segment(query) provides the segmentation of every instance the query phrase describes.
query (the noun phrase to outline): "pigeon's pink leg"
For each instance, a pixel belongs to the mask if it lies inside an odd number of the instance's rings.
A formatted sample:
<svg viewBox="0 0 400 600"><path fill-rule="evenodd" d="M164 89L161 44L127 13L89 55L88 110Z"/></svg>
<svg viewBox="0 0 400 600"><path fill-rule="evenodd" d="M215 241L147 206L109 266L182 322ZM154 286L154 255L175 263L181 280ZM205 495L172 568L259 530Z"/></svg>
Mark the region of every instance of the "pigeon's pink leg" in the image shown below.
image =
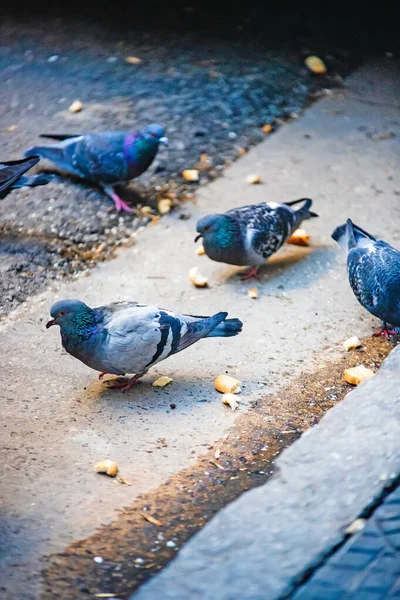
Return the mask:
<svg viewBox="0 0 400 600"><path fill-rule="evenodd" d="M385 328L373 334L374 337L382 335L384 335L386 339L389 339L389 335L397 335L397 332L394 330Z"/></svg>
<svg viewBox="0 0 400 600"><path fill-rule="evenodd" d="M120 199L118 195L114 192L110 195L113 200L115 204L117 212L119 212L122 210L126 212L131 213L133 212L133 209Z"/></svg>
<svg viewBox="0 0 400 600"><path fill-rule="evenodd" d="M98 377L100 380L103 379L104 375L108 374L105 372L100 372Z"/></svg>
<svg viewBox="0 0 400 600"><path fill-rule="evenodd" d="M241 280L244 281L249 280L253 278L259 280L260 278L258 274L258 266L253 266L255 267L251 267L250 270L242 274L241 275Z"/></svg>
<svg viewBox="0 0 400 600"><path fill-rule="evenodd" d="M134 376L133 377L123 381L118 381L118 380L108 385L109 388L114 389L121 389L123 393L124 392L129 390L134 385L138 383L142 383L139 378L138 378Z"/></svg>
<svg viewBox="0 0 400 600"><path fill-rule="evenodd" d="M117 212L119 212L122 210L129 213L134 213L133 209L124 202L123 202L110 185L102 185L103 188L106 194L114 201Z"/></svg>

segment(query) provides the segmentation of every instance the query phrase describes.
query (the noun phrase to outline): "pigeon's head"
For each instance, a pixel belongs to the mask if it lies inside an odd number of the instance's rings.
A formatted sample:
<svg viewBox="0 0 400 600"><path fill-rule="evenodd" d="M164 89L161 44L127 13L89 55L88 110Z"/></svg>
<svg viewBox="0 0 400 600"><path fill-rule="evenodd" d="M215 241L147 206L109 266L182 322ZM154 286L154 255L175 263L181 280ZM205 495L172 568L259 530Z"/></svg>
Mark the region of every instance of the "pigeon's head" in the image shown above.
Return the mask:
<svg viewBox="0 0 400 600"><path fill-rule="evenodd" d="M221 247L230 248L237 236L236 225L234 220L225 214L212 214L201 218L197 223L197 230L198 234L195 239L196 243L201 237L203 240L205 249L207 250L207 245L215 244Z"/></svg>
<svg viewBox="0 0 400 600"><path fill-rule="evenodd" d="M62 328L72 328L87 323L93 319L93 310L83 302L73 299L65 299L57 302L52 306L50 312L52 319L46 323L46 327L47 329L54 325L58 325Z"/></svg>
<svg viewBox="0 0 400 600"><path fill-rule="evenodd" d="M144 130L144 136L151 141L155 141L159 144L163 145L168 146L168 138L166 137L164 128L158 124L149 124Z"/></svg>

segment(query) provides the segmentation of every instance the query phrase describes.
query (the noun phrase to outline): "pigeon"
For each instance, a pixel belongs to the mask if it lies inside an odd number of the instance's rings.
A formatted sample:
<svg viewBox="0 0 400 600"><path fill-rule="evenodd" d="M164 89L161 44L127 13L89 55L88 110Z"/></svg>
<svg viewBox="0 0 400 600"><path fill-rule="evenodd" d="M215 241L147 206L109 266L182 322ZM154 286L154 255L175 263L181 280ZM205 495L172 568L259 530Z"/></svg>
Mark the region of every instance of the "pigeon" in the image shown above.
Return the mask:
<svg viewBox="0 0 400 600"><path fill-rule="evenodd" d="M228 312L220 312L210 317L177 314L163 309L134 302L116 302L96 308L91 308L81 301L74 299L67 299L56 302L51 308L51 320L46 324L46 328L56 325L60 325L62 345L67 352L88 366L100 372L100 378L107 373L119 375L134 374L128 381L116 381L111 387L122 387L123 391L130 389L155 364L195 343L203 337L227 337L236 336L242 329L242 322L238 319L226 319Z"/></svg>
<svg viewBox="0 0 400 600"><path fill-rule="evenodd" d="M350 285L359 303L369 312L383 321L383 328L373 335L384 335L387 339L390 334L397 334L396 330L388 328L388 324L395 327L400 327L400 252L386 242L376 238L358 226L348 219L346 223L336 228L332 234L332 238L347 252L347 268Z"/></svg>
<svg viewBox="0 0 400 600"><path fill-rule="evenodd" d="M251 265L251 269L242 276L243 280L258 278L258 270L273 253L277 251L299 226L303 220L319 216L309 210L313 201L305 198L281 204L273 202L251 205L233 209L223 214L214 214L203 217L197 223L197 233L196 241L202 237L205 253L213 260L239 266ZM301 202L305 203L297 212L291 207Z"/></svg>
<svg viewBox="0 0 400 600"><path fill-rule="evenodd" d="M23 187L31 187L45 185L51 181L52 175L41 174L30 176L24 176L24 173L30 169L38 163L41 157L37 156L31 156L33 157L12 161L0 162L0 199L5 198L10 190Z"/></svg>
<svg viewBox="0 0 400 600"><path fill-rule="evenodd" d="M32 147L25 152L25 156L37 155L50 160L60 168L80 178L99 185L110 198L114 201L117 211L133 212L132 208L122 201L113 189L113 185L138 177L151 165L157 153L160 144L169 145L163 127L157 124L151 124L142 131L136 132L110 131L88 134L42 134L41 137L59 140L54 145Z"/></svg>

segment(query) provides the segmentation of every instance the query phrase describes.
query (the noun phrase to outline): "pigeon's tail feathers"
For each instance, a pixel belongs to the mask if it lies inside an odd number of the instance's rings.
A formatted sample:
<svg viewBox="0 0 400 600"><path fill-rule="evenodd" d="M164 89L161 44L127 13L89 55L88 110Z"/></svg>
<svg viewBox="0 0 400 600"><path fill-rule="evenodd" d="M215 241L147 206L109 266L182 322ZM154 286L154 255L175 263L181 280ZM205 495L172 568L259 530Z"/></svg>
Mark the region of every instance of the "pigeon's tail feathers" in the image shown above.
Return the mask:
<svg viewBox="0 0 400 600"><path fill-rule="evenodd" d="M287 206L292 206L298 203L303 202L303 206L300 207L295 213L295 221L294 225L296 229L302 222L303 221L311 218L318 217L318 214L310 210L312 204L312 200L307 198L303 198L301 199L285 203Z"/></svg>
<svg viewBox="0 0 400 600"><path fill-rule="evenodd" d="M31 176L23 176L18 179L13 185L13 189L24 187L33 187L45 185L49 183L54 177L53 175L49 174L39 174Z"/></svg>
<svg viewBox="0 0 400 600"><path fill-rule="evenodd" d="M64 141L72 138L79 137L83 134L40 134L40 136L39 137L48 139L52 139L60 141Z"/></svg>
<svg viewBox="0 0 400 600"><path fill-rule="evenodd" d="M345 250L347 251L359 245L364 245L372 241L376 241L376 238L352 222L351 219L347 219L346 223L336 228L332 234L332 238Z"/></svg>
<svg viewBox="0 0 400 600"><path fill-rule="evenodd" d="M283 203L288 206L292 206L302 202L304 202L304 205L300 208L298 212L302 211L306 212L308 216L302 218L307 218L318 217L319 215L309 210L312 205L313 200L306 198L302 198L297 200L287 202Z"/></svg>
<svg viewBox="0 0 400 600"><path fill-rule="evenodd" d="M180 340L179 344L176 351L181 351L199 340L206 337L228 337L239 334L243 324L237 319L226 319L228 312L220 312L210 317L184 315L185 322L187 326L187 330Z"/></svg>
<svg viewBox="0 0 400 600"><path fill-rule="evenodd" d="M242 330L243 323L237 318L232 318L230 319L226 319L218 324L206 337L230 337L238 335Z"/></svg>

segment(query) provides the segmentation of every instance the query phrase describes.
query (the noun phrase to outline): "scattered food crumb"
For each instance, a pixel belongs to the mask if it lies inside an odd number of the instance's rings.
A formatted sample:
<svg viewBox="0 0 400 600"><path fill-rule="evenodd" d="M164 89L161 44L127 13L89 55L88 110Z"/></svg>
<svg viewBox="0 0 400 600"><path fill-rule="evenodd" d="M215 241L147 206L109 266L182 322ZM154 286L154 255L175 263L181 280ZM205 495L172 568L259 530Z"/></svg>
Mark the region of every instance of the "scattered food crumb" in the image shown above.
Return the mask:
<svg viewBox="0 0 400 600"><path fill-rule="evenodd" d="M195 182L199 181L199 171L194 169L187 169L182 172L182 175L185 180L189 182Z"/></svg>
<svg viewBox="0 0 400 600"><path fill-rule="evenodd" d="M224 393L222 397L222 403L231 407L232 411L235 411L238 407L238 402L233 393Z"/></svg>
<svg viewBox="0 0 400 600"><path fill-rule="evenodd" d="M174 547L176 546L175 541L174 543L171 539L170 541L167 541L166 546L169 547Z"/></svg>
<svg viewBox="0 0 400 600"><path fill-rule="evenodd" d="M248 289L248 294L249 298L253 299L257 299L259 295L258 292L259 291L255 288L252 288Z"/></svg>
<svg viewBox="0 0 400 600"><path fill-rule="evenodd" d="M121 476L116 478L116 481L121 484L125 484L129 486L133 486L131 485L133 484Z"/></svg>
<svg viewBox="0 0 400 600"><path fill-rule="evenodd" d="M240 393L241 389L240 385L241 383L240 381L228 375L219 375L214 382L215 389L220 392L224 394L230 393L235 394Z"/></svg>
<svg viewBox="0 0 400 600"><path fill-rule="evenodd" d="M155 518L150 515L148 515L145 513L140 513L141 516L147 521L157 526L162 526L162 524L159 520Z"/></svg>
<svg viewBox="0 0 400 600"><path fill-rule="evenodd" d="M309 70L316 74L323 74L327 72L327 69L324 63L319 57L315 56L309 56L304 60L305 64Z"/></svg>
<svg viewBox="0 0 400 600"><path fill-rule="evenodd" d="M302 246L308 246L309 244L310 237L306 232L304 229L297 229L288 240L289 245L290 244Z"/></svg>
<svg viewBox="0 0 400 600"><path fill-rule="evenodd" d="M199 257L200 256L205 254L205 250L203 245L202 244L196 248L196 253Z"/></svg>
<svg viewBox="0 0 400 600"><path fill-rule="evenodd" d="M346 382L352 385L358 385L362 382L372 377L374 374L373 370L367 368L363 365L359 365L349 369L344 370L344 378Z"/></svg>
<svg viewBox="0 0 400 600"><path fill-rule="evenodd" d="M83 110L83 103L79 100L75 100L69 107L69 112L73 113L77 113Z"/></svg>
<svg viewBox="0 0 400 600"><path fill-rule="evenodd" d="M240 147L238 149L238 155L240 156L244 156L247 152L246 148Z"/></svg>
<svg viewBox="0 0 400 600"><path fill-rule="evenodd" d="M345 530L345 534L352 535L361 531L365 528L366 522L366 520L362 518L357 518L359 519L355 519Z"/></svg>
<svg viewBox="0 0 400 600"><path fill-rule="evenodd" d="M353 350L361 346L361 342L357 336L353 336L343 342L343 345L346 351Z"/></svg>
<svg viewBox="0 0 400 600"><path fill-rule="evenodd" d="M107 475L111 477L115 477L118 471L118 466L114 461L107 459L100 462L95 465L95 471L98 473L106 473Z"/></svg>
<svg viewBox="0 0 400 600"><path fill-rule="evenodd" d="M140 210L141 214L146 217L150 217L150 219L153 215L153 211L152 207L145 205Z"/></svg>
<svg viewBox="0 0 400 600"><path fill-rule="evenodd" d="M219 459L221 454L221 451L218 447L215 451L214 455L217 460Z"/></svg>
<svg viewBox="0 0 400 600"><path fill-rule="evenodd" d="M251 174L246 177L246 182L249 184L260 184L261 182L261 176L257 174Z"/></svg>
<svg viewBox="0 0 400 600"><path fill-rule="evenodd" d="M189 279L194 286L200 288L209 286L208 285L208 280L205 276L201 275L199 271L197 266L190 269L188 275Z"/></svg>
<svg viewBox="0 0 400 600"><path fill-rule="evenodd" d="M143 61L139 58L134 56L127 56L125 59L125 61L126 63L136 65L141 63Z"/></svg>
<svg viewBox="0 0 400 600"><path fill-rule="evenodd" d="M105 592L107 593L98 593L93 596L96 598L116 598L117 596L117 594L115 593L109 593Z"/></svg>
<svg viewBox="0 0 400 600"><path fill-rule="evenodd" d="M99 556L95 556L93 559L96 563L100 564L103 563L103 558Z"/></svg>
<svg viewBox="0 0 400 600"><path fill-rule="evenodd" d="M171 210L172 204L172 200L168 198L164 198L159 200L157 205L158 211L161 215L169 213Z"/></svg>
<svg viewBox="0 0 400 600"><path fill-rule="evenodd" d="M164 387L173 382L173 379L167 376L161 376L154 381L152 385L154 387Z"/></svg>
<svg viewBox="0 0 400 600"><path fill-rule="evenodd" d="M262 128L262 132L265 134L267 134L271 132L272 130L272 126L269 124L265 124Z"/></svg>

